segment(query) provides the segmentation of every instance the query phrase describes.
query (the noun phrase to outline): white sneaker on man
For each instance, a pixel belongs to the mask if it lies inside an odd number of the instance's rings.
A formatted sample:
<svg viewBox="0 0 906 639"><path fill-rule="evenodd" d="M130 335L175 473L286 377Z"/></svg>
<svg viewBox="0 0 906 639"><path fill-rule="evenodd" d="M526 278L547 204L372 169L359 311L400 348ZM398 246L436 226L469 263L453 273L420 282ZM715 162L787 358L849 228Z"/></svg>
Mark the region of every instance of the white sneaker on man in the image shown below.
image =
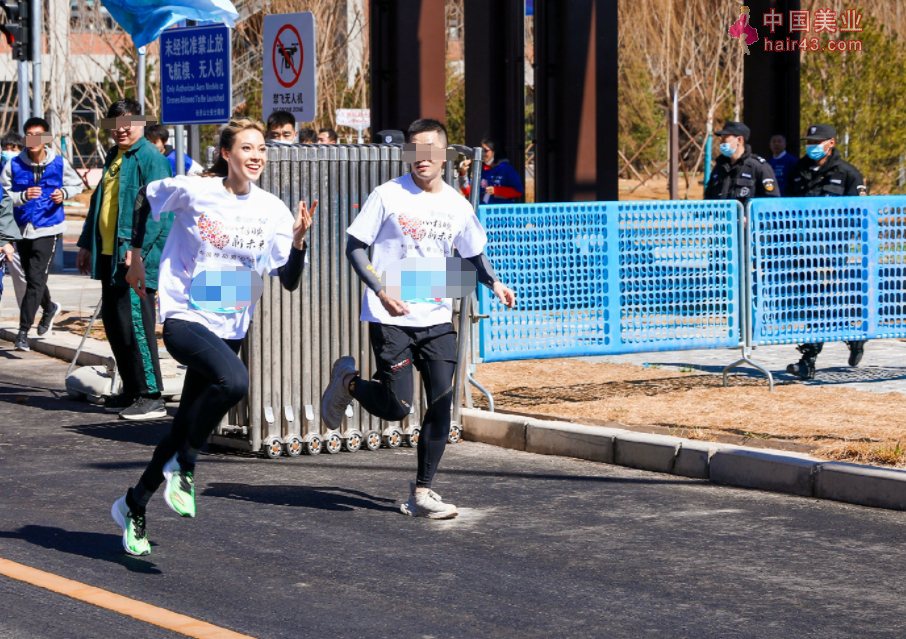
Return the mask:
<svg viewBox="0 0 906 639"><path fill-rule="evenodd" d="M458 513L456 506L451 504L447 504L443 502L441 496L432 490L422 491L417 491L415 482L410 484L410 492L409 499L401 505L401 512L409 516L418 517L424 517L432 519L448 519L456 517Z"/></svg>
<svg viewBox="0 0 906 639"><path fill-rule="evenodd" d="M321 418L330 430L337 430L342 426L342 422L346 408L354 399L349 392L345 382L348 377L357 373L354 357L344 356L335 361L331 370L330 382L321 399Z"/></svg>

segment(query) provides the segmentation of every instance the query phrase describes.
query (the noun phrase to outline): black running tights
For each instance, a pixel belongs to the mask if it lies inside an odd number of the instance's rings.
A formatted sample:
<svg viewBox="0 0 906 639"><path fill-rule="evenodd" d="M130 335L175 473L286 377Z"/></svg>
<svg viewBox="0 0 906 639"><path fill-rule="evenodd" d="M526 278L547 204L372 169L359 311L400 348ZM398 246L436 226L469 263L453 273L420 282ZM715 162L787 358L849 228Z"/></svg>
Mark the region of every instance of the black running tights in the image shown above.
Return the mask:
<svg viewBox="0 0 906 639"><path fill-rule="evenodd" d="M416 486L421 487L430 487L440 461L443 455L451 426L451 412L453 397L453 379L456 366L455 362L431 360L417 360L416 364L424 382L428 406L425 412L417 448L417 469ZM400 421L409 415L414 389L414 376L411 363L391 380L368 381L355 377L351 394L368 413L388 421Z"/></svg>
<svg viewBox="0 0 906 639"><path fill-rule="evenodd" d="M194 464L194 453L201 449L211 434L220 423L224 415L246 395L249 383L249 372L238 356L241 340L224 340L199 323L176 319L167 319L164 324L163 337L168 352L180 363L187 367L180 403L170 431L156 447L149 465L142 476L141 482L148 493L154 493L164 480L163 467L175 454L188 454L186 461L180 456L180 464Z"/></svg>

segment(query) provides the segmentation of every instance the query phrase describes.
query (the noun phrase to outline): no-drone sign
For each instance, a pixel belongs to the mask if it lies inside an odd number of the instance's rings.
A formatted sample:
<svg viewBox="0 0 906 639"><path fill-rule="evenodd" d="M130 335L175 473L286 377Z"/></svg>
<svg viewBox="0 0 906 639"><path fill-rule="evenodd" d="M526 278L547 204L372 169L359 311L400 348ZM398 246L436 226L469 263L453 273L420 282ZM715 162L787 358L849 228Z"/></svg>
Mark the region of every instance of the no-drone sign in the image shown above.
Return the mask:
<svg viewBox="0 0 906 639"><path fill-rule="evenodd" d="M262 117L266 120L272 112L281 110L291 113L297 122L309 122L314 120L317 114L315 26L314 17L310 11L301 13L269 15L264 18L263 41L263 94Z"/></svg>

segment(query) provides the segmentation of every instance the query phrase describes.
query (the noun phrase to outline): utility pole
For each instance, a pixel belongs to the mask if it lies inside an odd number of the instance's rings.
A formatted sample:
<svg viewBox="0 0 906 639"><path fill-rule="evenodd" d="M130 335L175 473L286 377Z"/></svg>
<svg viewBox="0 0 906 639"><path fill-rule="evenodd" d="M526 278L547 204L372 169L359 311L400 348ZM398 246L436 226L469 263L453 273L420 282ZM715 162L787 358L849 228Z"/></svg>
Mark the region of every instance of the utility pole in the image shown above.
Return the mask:
<svg viewBox="0 0 906 639"><path fill-rule="evenodd" d="M141 114L145 115L145 95L146 73L146 47L138 47L136 98L141 107Z"/></svg>
<svg viewBox="0 0 906 639"><path fill-rule="evenodd" d="M32 59L32 50L30 45L29 0L18 1L8 0L0 0L0 8L3 14L0 29L12 49L12 58L17 60L18 70L18 96L19 116L18 129L20 134L24 134L24 122L29 118L28 89L28 61Z"/></svg>
<svg viewBox="0 0 906 639"><path fill-rule="evenodd" d="M187 153L194 160L201 160L200 147L200 130L198 125L187 125L188 134L187 139L188 144ZM186 20L186 26L188 27L197 25L197 21L193 20Z"/></svg>
<svg viewBox="0 0 906 639"><path fill-rule="evenodd" d="M42 62L41 63L43 39L43 2L39 0L30 0L30 24L32 71L33 78L32 83L32 114L36 117L44 117L43 101Z"/></svg>

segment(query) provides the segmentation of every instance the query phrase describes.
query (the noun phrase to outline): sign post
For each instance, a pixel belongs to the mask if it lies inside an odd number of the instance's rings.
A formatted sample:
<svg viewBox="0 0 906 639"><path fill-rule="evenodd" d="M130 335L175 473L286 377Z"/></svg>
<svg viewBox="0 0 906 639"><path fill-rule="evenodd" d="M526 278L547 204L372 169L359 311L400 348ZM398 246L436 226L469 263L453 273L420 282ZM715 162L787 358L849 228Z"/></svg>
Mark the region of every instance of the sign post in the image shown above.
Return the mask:
<svg viewBox="0 0 906 639"><path fill-rule="evenodd" d="M363 144L362 131L371 127L370 116L370 109L338 109L336 112L336 122L337 126L344 126L352 128L357 131L357 144Z"/></svg>
<svg viewBox="0 0 906 639"><path fill-rule="evenodd" d="M292 14L265 15L263 27L263 64L262 117L266 120L272 112L281 110L291 113L297 122L311 122L317 117L317 108L315 25L314 16L310 11Z"/></svg>
<svg viewBox="0 0 906 639"><path fill-rule="evenodd" d="M220 25L212 26L166 29L160 37L161 73L161 123L166 125L217 124L228 122L231 112L231 47L230 28Z"/></svg>

